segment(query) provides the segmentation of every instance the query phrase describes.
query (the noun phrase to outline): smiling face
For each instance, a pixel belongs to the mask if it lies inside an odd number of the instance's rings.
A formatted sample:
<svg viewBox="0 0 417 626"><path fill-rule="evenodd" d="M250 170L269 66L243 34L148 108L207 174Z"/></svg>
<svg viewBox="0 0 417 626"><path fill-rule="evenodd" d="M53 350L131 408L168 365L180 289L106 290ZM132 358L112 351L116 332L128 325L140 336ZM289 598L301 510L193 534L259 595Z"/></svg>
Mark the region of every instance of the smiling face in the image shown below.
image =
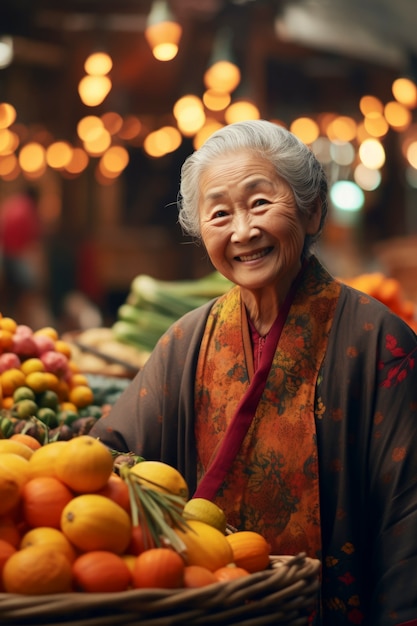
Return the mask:
<svg viewBox="0 0 417 626"><path fill-rule="evenodd" d="M306 234L314 234L319 227L320 213L318 209L309 217L301 215L296 206L291 188L276 172L272 164L266 159L251 151L228 153L205 169L200 179L200 191L199 208L201 235L208 254L215 268L233 282L251 291L272 287L285 292L301 267L301 256Z"/></svg>

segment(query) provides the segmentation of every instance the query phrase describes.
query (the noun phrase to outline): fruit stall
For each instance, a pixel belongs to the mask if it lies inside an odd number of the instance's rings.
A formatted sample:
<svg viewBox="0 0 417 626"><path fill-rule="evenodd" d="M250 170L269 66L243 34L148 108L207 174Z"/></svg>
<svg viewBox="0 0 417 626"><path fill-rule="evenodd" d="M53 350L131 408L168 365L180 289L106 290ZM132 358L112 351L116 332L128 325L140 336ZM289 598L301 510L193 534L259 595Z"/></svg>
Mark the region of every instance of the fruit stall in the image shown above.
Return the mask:
<svg viewBox="0 0 417 626"><path fill-rule="evenodd" d="M53 327L34 329L0 313L0 621L9 625L60 624L90 626L97 624L210 624L306 624L316 609L320 563L301 554L290 557L271 555L269 545L260 533L231 529L222 510L209 500L191 497L184 476L169 465L110 450L88 433L97 419L107 412L146 361L154 345L169 326L183 314L227 291L233 285L216 272L194 281L159 281L147 275L136 276L111 328L94 328L61 336ZM398 280L375 271L345 281L383 302L417 331L416 304L405 295Z"/></svg>

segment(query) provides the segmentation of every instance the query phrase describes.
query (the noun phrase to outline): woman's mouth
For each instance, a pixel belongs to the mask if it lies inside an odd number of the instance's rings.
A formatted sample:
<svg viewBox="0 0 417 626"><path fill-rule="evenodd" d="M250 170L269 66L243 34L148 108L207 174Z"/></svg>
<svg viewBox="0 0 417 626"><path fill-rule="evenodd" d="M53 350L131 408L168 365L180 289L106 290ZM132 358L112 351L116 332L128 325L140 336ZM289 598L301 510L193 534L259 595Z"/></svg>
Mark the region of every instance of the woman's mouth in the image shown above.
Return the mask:
<svg viewBox="0 0 417 626"><path fill-rule="evenodd" d="M262 250L249 255L242 255L235 257L235 259L241 262L247 262L256 260L265 256L270 253L273 248L269 247Z"/></svg>

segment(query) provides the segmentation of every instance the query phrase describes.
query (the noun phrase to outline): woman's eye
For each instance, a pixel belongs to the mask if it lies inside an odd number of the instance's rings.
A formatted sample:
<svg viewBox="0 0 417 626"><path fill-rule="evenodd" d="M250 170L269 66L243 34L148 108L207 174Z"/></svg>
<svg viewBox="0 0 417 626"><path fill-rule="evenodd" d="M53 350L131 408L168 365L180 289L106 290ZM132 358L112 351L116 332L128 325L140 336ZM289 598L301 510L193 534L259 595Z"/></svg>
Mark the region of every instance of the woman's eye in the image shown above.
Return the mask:
<svg viewBox="0 0 417 626"><path fill-rule="evenodd" d="M263 198L260 198L254 201L254 206L260 206L268 203L268 201L267 200Z"/></svg>
<svg viewBox="0 0 417 626"><path fill-rule="evenodd" d="M213 217L214 219L223 217L227 215L226 211L224 210L218 210L214 212Z"/></svg>

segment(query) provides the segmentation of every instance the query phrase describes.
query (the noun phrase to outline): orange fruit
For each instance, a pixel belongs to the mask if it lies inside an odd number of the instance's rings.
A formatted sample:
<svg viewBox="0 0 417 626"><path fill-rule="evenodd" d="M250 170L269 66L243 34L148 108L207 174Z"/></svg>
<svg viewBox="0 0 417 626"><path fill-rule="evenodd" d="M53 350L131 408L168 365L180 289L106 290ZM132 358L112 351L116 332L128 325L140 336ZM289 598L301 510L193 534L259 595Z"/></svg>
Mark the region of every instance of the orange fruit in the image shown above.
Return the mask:
<svg viewBox="0 0 417 626"><path fill-rule="evenodd" d="M110 476L105 486L95 493L106 496L118 504L129 513L131 512L129 489L126 482L117 474L114 471Z"/></svg>
<svg viewBox="0 0 417 626"><path fill-rule="evenodd" d="M61 518L61 530L75 547L84 552L95 550L103 550L121 554L125 551L129 544L131 537L131 520L129 514L120 506L105 496L94 494L82 494L72 499L63 510Z"/></svg>
<svg viewBox="0 0 417 626"><path fill-rule="evenodd" d="M91 388L87 385L81 384L82 385L77 385L69 389L69 401L73 403L77 408L82 408L93 404L94 400L94 394Z"/></svg>
<svg viewBox="0 0 417 626"><path fill-rule="evenodd" d="M30 448L34 451L42 447L42 444L34 437L28 434L24 433L14 433L10 438L10 440L17 441L24 444Z"/></svg>
<svg viewBox="0 0 417 626"><path fill-rule="evenodd" d="M75 413L79 412L78 411L78 408L71 402L65 401L60 403L59 409L62 411L71 411Z"/></svg>
<svg viewBox="0 0 417 626"><path fill-rule="evenodd" d="M12 396L6 396L2 398L2 408L7 410L12 408L14 404L14 400ZM1 386L1 381L0 384Z"/></svg>
<svg viewBox="0 0 417 626"><path fill-rule="evenodd" d="M121 557L128 567L131 574L132 574L134 565L136 561L136 555L128 554L122 554Z"/></svg>
<svg viewBox="0 0 417 626"><path fill-rule="evenodd" d="M30 546L38 545L43 546L48 546L54 550L60 552L67 558L70 563L74 561L77 555L75 548L61 530L50 527L39 527L28 530L22 537L18 547L21 549L25 549Z"/></svg>
<svg viewBox="0 0 417 626"><path fill-rule="evenodd" d="M245 568L239 567L233 563L218 569L213 573L217 581L222 582L226 582L251 575Z"/></svg>
<svg viewBox="0 0 417 626"><path fill-rule="evenodd" d="M14 331L15 333L17 327L17 323L13 318L9 317L2 317L0 320L0 329L4 330L8 330L10 333L14 334Z"/></svg>
<svg viewBox="0 0 417 626"><path fill-rule="evenodd" d="M63 340L57 339L55 342L55 346L54 346L56 351L63 354L69 359L70 359L72 354L72 350L70 344L67 342Z"/></svg>
<svg viewBox="0 0 417 626"><path fill-rule="evenodd" d="M16 552L16 548L10 543L0 538L0 592L4 592L5 590L3 583L2 576L4 567L10 556Z"/></svg>
<svg viewBox="0 0 417 626"><path fill-rule="evenodd" d="M20 369L16 368L11 368L6 370L0 374L0 382L2 387L2 391L4 396L12 396L14 392L17 388L25 385L26 378L24 373Z"/></svg>
<svg viewBox="0 0 417 626"><path fill-rule="evenodd" d="M82 493L95 492L104 487L107 483L113 471L113 457L109 449L97 439L88 435L81 435L68 441L66 446L62 450L56 461L56 474L59 479L76 492Z"/></svg>
<svg viewBox="0 0 417 626"><path fill-rule="evenodd" d="M21 539L21 535L19 529L11 515L5 515L0 518L0 539L6 541L11 544L16 548L18 548Z"/></svg>
<svg viewBox="0 0 417 626"><path fill-rule="evenodd" d="M74 585L76 590L86 592L95 592L102 593L124 591L128 589L130 585L132 577L131 571L129 567L122 557L107 551L91 551L79 556L74 562L72 566L72 570Z"/></svg>
<svg viewBox="0 0 417 626"><path fill-rule="evenodd" d="M184 575L183 584L185 588L197 588L209 585L218 582L213 572L205 567L198 565L187 565L184 570Z"/></svg>
<svg viewBox="0 0 417 626"><path fill-rule="evenodd" d="M155 490L180 496L187 500L188 498L188 486L184 478L177 469L161 461L148 460L140 462L135 465L130 469L130 473L140 478L140 481L146 486Z"/></svg>
<svg viewBox="0 0 417 626"><path fill-rule="evenodd" d="M6 329L0 329L0 347L3 352L7 352L12 350L13 348L13 333Z"/></svg>
<svg viewBox="0 0 417 626"><path fill-rule="evenodd" d="M172 589L181 588L183 584L184 570L185 566L184 561L178 553L169 548L152 548L140 554L137 558L133 567L132 578L133 588L155 588Z"/></svg>
<svg viewBox="0 0 417 626"><path fill-rule="evenodd" d="M71 564L62 553L47 546L39 545L34 545L21 550L17 551L9 557L3 569L3 581L6 592L28 595L38 595L62 593L71 591L72 583L72 575Z"/></svg>
<svg viewBox="0 0 417 626"><path fill-rule="evenodd" d="M50 476L39 476L31 479L25 483L21 494L22 512L24 520L29 527L43 527L48 526L59 529L63 509L73 497L73 494L68 487L57 478Z"/></svg>
<svg viewBox="0 0 417 626"><path fill-rule="evenodd" d="M14 439L8 438L10 439L0 439L0 454L4 453L8 453L15 454L29 460L33 454L34 450L26 444Z"/></svg>
<svg viewBox="0 0 417 626"><path fill-rule="evenodd" d="M29 462L29 470L31 478L38 476L56 476L55 464L56 460L61 453L64 447L69 442L65 441L55 441L49 443L34 451Z"/></svg>
<svg viewBox="0 0 417 626"><path fill-rule="evenodd" d="M56 392L57 393L60 388L61 382L57 375L51 372L44 372L43 376L44 382L47 386L46 390L51 390Z"/></svg>
<svg viewBox="0 0 417 626"><path fill-rule="evenodd" d="M130 543L126 551L131 554L136 556L148 549L156 547L155 542L147 526L145 525L136 525L132 526Z"/></svg>
<svg viewBox="0 0 417 626"><path fill-rule="evenodd" d="M53 340L56 341L58 338L58 333L56 329L52 327L48 326L46 326L37 330L32 334L37 335L45 335L49 337Z"/></svg>
<svg viewBox="0 0 417 626"><path fill-rule="evenodd" d="M262 535L254 531L239 531L226 536L226 538L233 551L233 562L239 567L241 567L251 573L263 570L267 568L269 564L270 545Z"/></svg>
<svg viewBox="0 0 417 626"><path fill-rule="evenodd" d="M69 382L70 388L74 387L79 386L89 386L88 378L84 375L80 373L75 373L70 377Z"/></svg>
<svg viewBox="0 0 417 626"><path fill-rule="evenodd" d="M23 457L12 453L0 453L0 516L13 511L20 500L21 493L24 485L29 480L29 461Z"/></svg>
<svg viewBox="0 0 417 626"><path fill-rule="evenodd" d="M78 364L74 361L70 359L68 362L68 370L74 374L76 373L80 373L80 368Z"/></svg>
<svg viewBox="0 0 417 626"><path fill-rule="evenodd" d="M69 387L68 383L63 379L58 379L57 387L53 389L55 390L57 394L60 401L60 402L64 402L68 399ZM74 407L76 409L75 404Z"/></svg>
<svg viewBox="0 0 417 626"><path fill-rule="evenodd" d="M186 548L185 559L187 565L200 565L205 567L211 571L214 571L232 562L233 562L233 551L224 534L212 526L197 520L187 520L188 528L182 529L177 528L174 531L184 543Z"/></svg>

